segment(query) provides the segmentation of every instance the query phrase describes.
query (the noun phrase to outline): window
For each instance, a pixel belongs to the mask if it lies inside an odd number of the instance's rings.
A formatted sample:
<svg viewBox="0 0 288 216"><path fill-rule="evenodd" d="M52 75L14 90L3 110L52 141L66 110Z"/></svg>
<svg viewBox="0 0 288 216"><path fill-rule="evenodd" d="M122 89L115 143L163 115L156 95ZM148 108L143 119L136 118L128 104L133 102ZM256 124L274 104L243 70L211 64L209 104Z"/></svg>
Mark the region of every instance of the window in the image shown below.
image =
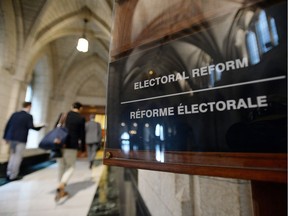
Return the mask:
<svg viewBox="0 0 288 216"><path fill-rule="evenodd" d="M27 87L26 91L25 100L25 101L30 102L32 101L33 92L31 84L30 83Z"/></svg>

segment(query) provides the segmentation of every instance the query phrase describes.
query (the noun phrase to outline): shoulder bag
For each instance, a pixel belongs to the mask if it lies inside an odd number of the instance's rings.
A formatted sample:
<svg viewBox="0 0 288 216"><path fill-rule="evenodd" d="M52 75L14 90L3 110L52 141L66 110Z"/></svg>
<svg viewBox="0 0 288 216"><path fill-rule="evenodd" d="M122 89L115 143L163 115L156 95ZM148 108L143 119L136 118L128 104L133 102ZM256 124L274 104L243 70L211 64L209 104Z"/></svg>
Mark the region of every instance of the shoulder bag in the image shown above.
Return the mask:
<svg viewBox="0 0 288 216"><path fill-rule="evenodd" d="M46 134L39 144L39 148L46 150L51 150L51 154L50 157L53 158L62 157L62 149L66 141L68 135L68 131L66 127L65 128L66 114L64 113L62 113L60 118L57 124L57 126Z"/></svg>

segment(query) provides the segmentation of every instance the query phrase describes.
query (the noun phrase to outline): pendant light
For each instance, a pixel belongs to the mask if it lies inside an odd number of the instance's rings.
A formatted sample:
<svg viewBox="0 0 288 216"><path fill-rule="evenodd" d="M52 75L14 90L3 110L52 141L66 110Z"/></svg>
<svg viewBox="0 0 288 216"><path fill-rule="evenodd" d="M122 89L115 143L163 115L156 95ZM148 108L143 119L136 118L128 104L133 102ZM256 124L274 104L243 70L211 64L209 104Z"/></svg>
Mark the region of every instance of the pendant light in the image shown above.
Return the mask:
<svg viewBox="0 0 288 216"><path fill-rule="evenodd" d="M78 39L77 50L81 52L87 52L88 50L89 44L88 40L87 40L85 35L86 27L88 20L86 19L84 19L84 28L82 37Z"/></svg>

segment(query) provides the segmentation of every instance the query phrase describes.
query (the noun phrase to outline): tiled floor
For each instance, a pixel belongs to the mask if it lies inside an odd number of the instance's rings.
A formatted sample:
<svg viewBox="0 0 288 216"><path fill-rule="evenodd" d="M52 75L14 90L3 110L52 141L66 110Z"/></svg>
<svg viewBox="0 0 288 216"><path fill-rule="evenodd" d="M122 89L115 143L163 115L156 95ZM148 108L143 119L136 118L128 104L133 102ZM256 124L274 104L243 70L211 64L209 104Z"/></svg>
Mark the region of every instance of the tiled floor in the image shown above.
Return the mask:
<svg viewBox="0 0 288 216"><path fill-rule="evenodd" d="M96 166L94 166L92 170L88 169L88 164L87 159L78 159L75 171L67 186L67 190L70 195L66 200L63 200L56 204L54 200L55 194L55 190L57 186L57 164L54 164L45 168L25 176L22 180L10 182L0 187L0 215L3 216L68 216L86 216L88 213L99 183L102 172L105 170L105 166L100 163Z"/></svg>

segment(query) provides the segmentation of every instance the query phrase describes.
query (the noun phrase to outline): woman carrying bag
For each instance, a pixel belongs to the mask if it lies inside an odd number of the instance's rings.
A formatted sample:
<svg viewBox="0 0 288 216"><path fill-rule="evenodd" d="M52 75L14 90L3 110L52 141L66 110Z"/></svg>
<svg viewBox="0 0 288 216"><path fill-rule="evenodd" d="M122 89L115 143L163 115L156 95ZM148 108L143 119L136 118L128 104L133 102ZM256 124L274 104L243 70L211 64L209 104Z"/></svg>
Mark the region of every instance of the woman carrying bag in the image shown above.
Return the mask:
<svg viewBox="0 0 288 216"><path fill-rule="evenodd" d="M78 102L73 103L71 111L68 112L66 117L65 126L68 131L68 135L66 139L66 142L63 148L62 153L63 156L61 158L57 158L58 168L58 174L59 184L56 191L55 202L59 201L63 197L70 195L65 190L65 188L74 171L75 165L77 158L77 153L79 149L85 152L85 118L80 115L80 112L82 108L82 104Z"/></svg>

